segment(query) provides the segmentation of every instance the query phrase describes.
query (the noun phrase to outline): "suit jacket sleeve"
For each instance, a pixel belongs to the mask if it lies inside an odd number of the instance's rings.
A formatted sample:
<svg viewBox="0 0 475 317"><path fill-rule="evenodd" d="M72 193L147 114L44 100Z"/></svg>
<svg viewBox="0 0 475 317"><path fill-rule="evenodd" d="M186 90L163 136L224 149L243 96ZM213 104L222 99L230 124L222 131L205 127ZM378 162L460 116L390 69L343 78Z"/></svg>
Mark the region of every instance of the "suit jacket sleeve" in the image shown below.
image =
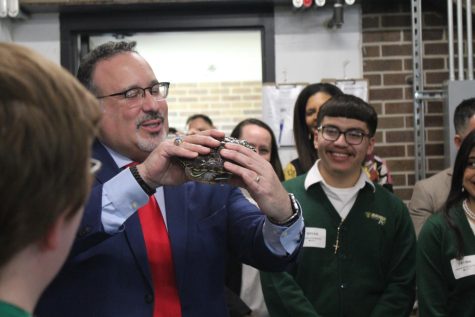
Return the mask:
<svg viewBox="0 0 475 317"><path fill-rule="evenodd" d="M108 238L110 235L105 232L103 227L101 217L102 207L102 184L96 184L92 190L88 201L84 209L84 214L78 230L77 236L70 254L73 256L86 250Z"/></svg>
<svg viewBox="0 0 475 317"><path fill-rule="evenodd" d="M94 151L94 157L100 160L104 164L96 175L91 193L84 209L84 214L78 231L78 235L72 250L73 255L93 247L117 233L123 230L125 221L142 205L149 199L140 189L137 195L136 188L139 188L128 171L121 171L116 164L113 159L103 146L99 142L95 142L93 147ZM108 223L109 227L105 229L103 221L103 205L104 191L112 179L113 187L109 187L110 195L110 205L122 210L121 215L114 218L115 224ZM130 186L124 186L125 183L130 183ZM113 191L119 189L120 194Z"/></svg>
<svg viewBox="0 0 475 317"><path fill-rule="evenodd" d="M303 243L303 239L300 239L299 244L292 254L282 256L274 254L267 246L263 234L263 227L265 217L260 210L246 199L237 187L231 190L227 205L229 209L228 212L229 218L229 232L230 234L229 245L234 253L241 262L249 265L261 270L270 271L282 271L286 269L289 263L294 261Z"/></svg>
<svg viewBox="0 0 475 317"><path fill-rule="evenodd" d="M422 182L417 182L414 187L413 193L410 201L408 205L412 221L413 222L416 234L418 236L422 227L425 222L434 212L434 203L426 188Z"/></svg>

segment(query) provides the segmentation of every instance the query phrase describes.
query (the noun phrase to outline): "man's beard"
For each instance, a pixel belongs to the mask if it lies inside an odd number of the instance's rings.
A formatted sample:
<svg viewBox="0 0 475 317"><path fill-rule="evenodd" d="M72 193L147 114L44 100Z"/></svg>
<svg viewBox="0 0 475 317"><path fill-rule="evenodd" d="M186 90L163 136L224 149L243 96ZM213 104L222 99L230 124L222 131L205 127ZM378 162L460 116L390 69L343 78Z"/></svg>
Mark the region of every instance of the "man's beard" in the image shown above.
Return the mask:
<svg viewBox="0 0 475 317"><path fill-rule="evenodd" d="M139 149L145 152L151 152L165 139L166 135L163 131L164 131L165 124L164 126L165 121L164 116L157 112L150 112L137 119L136 125L137 129L136 128L137 138L137 142ZM141 136L139 132L140 127L142 123L149 120L160 120L162 125L160 132L151 134L150 136L146 137Z"/></svg>
<svg viewBox="0 0 475 317"><path fill-rule="evenodd" d="M151 136L147 138L145 138L137 134L137 143L140 150L147 152L152 152L164 139L164 134L161 135L157 133L157 134Z"/></svg>

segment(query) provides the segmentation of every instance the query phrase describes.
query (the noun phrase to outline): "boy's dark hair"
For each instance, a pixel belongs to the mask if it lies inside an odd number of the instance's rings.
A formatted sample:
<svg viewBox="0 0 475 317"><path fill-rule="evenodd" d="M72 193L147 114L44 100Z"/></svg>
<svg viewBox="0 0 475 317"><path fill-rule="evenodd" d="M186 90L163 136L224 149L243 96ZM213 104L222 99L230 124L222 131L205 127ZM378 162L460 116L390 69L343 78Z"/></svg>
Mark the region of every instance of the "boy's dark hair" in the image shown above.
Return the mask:
<svg viewBox="0 0 475 317"><path fill-rule="evenodd" d="M321 125L323 118L327 116L332 117L341 117L363 121L367 124L370 136L374 136L377 126L377 114L374 108L360 98L352 95L344 94L340 95L337 95L329 100L321 107L317 116L317 126Z"/></svg>

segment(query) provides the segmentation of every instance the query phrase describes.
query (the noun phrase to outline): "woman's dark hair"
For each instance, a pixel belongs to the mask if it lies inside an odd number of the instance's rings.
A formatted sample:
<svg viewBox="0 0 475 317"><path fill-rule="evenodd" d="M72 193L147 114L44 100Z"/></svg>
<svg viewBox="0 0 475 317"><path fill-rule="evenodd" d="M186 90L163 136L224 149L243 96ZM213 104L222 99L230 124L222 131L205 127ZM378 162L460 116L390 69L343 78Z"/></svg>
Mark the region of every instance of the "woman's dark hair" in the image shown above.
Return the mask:
<svg viewBox="0 0 475 317"><path fill-rule="evenodd" d="M453 212L455 206L461 203L464 199L468 198L468 193L463 187L463 179L465 170L467 166L471 151L475 145L475 130L473 130L465 137L459 149L455 160L450 191L443 211L444 218L449 226L454 231L457 242L457 259L463 258L464 252L464 246L462 236L460 229L456 224L453 218L454 217Z"/></svg>
<svg viewBox="0 0 475 317"><path fill-rule="evenodd" d="M258 119L253 118L249 118L244 120L237 124L231 133L231 137L238 138L238 140L241 136L243 127L249 125L256 125L266 130L270 133L271 139L271 153L270 162L274 170L281 181L284 181L284 176L281 162L279 157L277 144L275 136L271 128L267 124L262 121Z"/></svg>
<svg viewBox="0 0 475 317"><path fill-rule="evenodd" d="M318 157L313 142L313 131L309 131L306 122L306 106L309 99L314 95L319 92L328 94L332 97L343 93L338 87L328 83L317 83L315 84L311 84L307 86L302 90L297 98L294 108L294 116L293 120L294 138L300 164L304 172L308 171L314 163Z"/></svg>

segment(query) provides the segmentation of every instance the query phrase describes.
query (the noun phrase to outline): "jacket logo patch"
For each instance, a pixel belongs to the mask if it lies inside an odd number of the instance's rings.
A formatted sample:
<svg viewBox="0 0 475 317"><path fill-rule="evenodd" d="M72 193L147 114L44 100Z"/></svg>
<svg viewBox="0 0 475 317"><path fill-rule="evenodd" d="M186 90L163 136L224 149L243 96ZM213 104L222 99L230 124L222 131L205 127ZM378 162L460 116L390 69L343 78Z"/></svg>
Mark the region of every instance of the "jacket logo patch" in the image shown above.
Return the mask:
<svg viewBox="0 0 475 317"><path fill-rule="evenodd" d="M386 217L383 216L372 212L365 212L365 214L366 218L371 219L377 221L378 225L385 225L386 221Z"/></svg>

